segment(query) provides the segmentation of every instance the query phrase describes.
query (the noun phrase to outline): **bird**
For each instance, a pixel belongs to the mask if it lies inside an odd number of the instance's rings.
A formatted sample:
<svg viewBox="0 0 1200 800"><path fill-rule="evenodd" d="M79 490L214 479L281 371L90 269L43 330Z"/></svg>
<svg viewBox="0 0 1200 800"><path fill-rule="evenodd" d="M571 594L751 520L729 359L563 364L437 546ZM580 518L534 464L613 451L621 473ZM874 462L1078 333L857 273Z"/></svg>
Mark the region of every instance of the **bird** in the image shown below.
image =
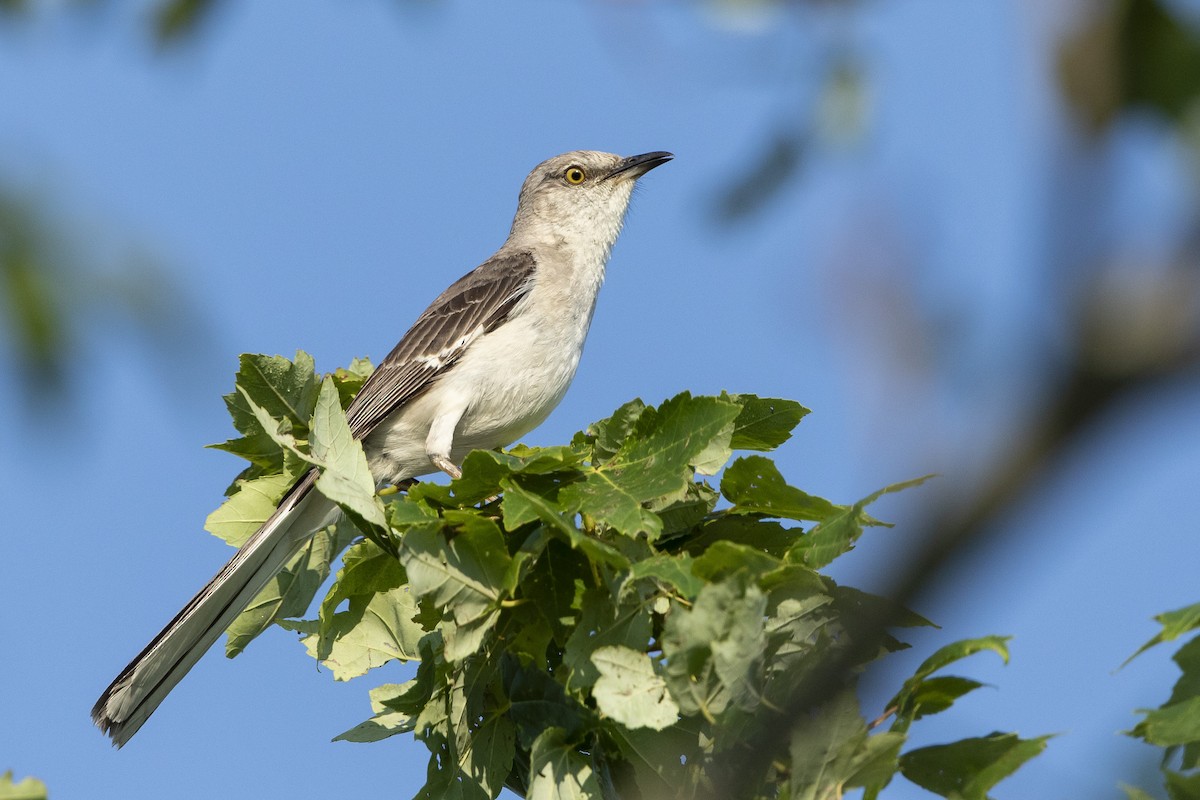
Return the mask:
<svg viewBox="0 0 1200 800"><path fill-rule="evenodd" d="M655 151L627 157L581 149L550 158L534 168L523 182L508 239L491 257L452 284L429 305L370 376L345 412L352 433L362 444L373 477L381 487L440 471L458 479L463 458L472 450L507 446L537 427L559 403L576 373L609 257L623 225L635 183L649 171L673 159L671 152ZM127 743L192 667L267 584L317 531L337 520L338 507L315 490L316 468L299 477L264 524L122 671L103 692L91 712L93 721L118 748Z"/></svg>

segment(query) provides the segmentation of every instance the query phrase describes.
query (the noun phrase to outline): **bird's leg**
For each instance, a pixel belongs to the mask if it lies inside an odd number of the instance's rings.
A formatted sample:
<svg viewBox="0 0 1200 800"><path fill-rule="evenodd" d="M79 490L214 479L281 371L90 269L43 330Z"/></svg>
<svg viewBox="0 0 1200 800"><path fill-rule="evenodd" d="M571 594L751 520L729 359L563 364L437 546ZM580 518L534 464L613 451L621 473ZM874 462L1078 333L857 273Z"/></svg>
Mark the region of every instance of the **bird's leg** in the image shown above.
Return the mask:
<svg viewBox="0 0 1200 800"><path fill-rule="evenodd" d="M460 408L453 408L437 416L432 422L425 444L426 453L431 463L454 479L461 477L461 469L450 459L450 452L456 427L465 410L465 404Z"/></svg>

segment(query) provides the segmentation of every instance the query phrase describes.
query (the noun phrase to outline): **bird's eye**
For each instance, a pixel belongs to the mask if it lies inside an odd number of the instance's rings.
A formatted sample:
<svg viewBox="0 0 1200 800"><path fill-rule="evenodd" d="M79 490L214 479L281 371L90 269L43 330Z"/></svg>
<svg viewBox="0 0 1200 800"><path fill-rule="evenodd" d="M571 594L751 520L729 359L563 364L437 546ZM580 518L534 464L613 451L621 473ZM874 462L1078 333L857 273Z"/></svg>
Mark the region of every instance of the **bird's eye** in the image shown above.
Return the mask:
<svg viewBox="0 0 1200 800"><path fill-rule="evenodd" d="M576 185L582 184L586 180L586 175L583 169L577 166L569 166L566 170L564 174L565 179L569 184Z"/></svg>

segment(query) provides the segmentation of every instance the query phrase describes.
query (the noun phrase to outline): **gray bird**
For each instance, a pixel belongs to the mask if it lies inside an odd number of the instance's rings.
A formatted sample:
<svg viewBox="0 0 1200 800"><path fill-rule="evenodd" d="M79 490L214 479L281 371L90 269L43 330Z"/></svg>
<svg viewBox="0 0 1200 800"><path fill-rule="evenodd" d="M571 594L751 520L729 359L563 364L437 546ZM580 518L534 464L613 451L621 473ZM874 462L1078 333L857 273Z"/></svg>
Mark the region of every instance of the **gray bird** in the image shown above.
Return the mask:
<svg viewBox="0 0 1200 800"><path fill-rule="evenodd" d="M471 450L509 445L541 423L561 400L576 372L611 249L619 235L636 180L673 157L669 152L653 152L625 158L603 152L577 151L551 158L536 167L524 181L509 237L492 257L450 286L427 308L364 385L346 413L352 433L361 440L374 478L381 484L394 484L439 470L458 478L463 457ZM310 470L288 491L273 514L233 557L117 677L95 704L91 718L119 747L126 743L229 625L316 531L336 520L337 507L313 489L317 475Z"/></svg>

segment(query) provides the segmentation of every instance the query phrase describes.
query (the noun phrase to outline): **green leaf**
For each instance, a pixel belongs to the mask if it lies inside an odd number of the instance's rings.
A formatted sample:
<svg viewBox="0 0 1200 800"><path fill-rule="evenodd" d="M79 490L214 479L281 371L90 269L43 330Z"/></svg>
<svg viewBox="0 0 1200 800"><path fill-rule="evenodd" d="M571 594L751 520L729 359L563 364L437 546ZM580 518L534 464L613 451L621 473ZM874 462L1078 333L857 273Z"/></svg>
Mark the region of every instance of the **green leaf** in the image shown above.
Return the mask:
<svg viewBox="0 0 1200 800"><path fill-rule="evenodd" d="M852 772L844 784L849 787L862 787L866 789L863 800L871 800L888 785L899 769L899 751L907 739L903 734L895 732L885 732L868 737L865 746L855 757L851 764Z"/></svg>
<svg viewBox="0 0 1200 800"><path fill-rule="evenodd" d="M960 640L942 647L924 661L914 674L910 681L918 682L946 666L959 660L980 652L990 651L996 653L1006 665L1010 659L1007 643L1013 637L993 635L979 638Z"/></svg>
<svg viewBox="0 0 1200 800"><path fill-rule="evenodd" d="M507 692L510 702L510 715L517 728L518 742L527 749L533 746L541 733L549 727L558 728L570 737L578 736L584 726L585 710L565 692L562 686L544 671L514 664L516 659L506 659Z"/></svg>
<svg viewBox="0 0 1200 800"><path fill-rule="evenodd" d="M383 506L375 491L375 480L370 471L360 442L353 437L340 403L337 389L331 378L326 378L321 385L313 417L310 450L314 462L323 468L315 486L328 499L336 503L366 532L371 529L386 537L387 521Z"/></svg>
<svg viewBox="0 0 1200 800"><path fill-rule="evenodd" d="M733 512L743 514L749 513L795 520L808 520L819 521L831 517L839 508L828 501L808 494L787 484L772 461L764 456L746 456L738 459L726 469L721 482L721 493L734 505Z"/></svg>
<svg viewBox="0 0 1200 800"><path fill-rule="evenodd" d="M641 602L626 602L617 607L607 590L591 588L584 594L581 617L567 642L563 656L563 665L569 670L565 682L568 687L575 690L592 686L600 675L591 657L598 649L608 646L624 646L635 650L644 651L652 635L652 621L648 608Z"/></svg>
<svg viewBox="0 0 1200 800"><path fill-rule="evenodd" d="M1184 634L1200 627L1200 602L1199 603L1159 615L1153 618L1162 625L1162 629L1159 633L1144 644L1131 656L1126 660L1122 666L1128 663L1142 653L1160 643L1173 640Z"/></svg>
<svg viewBox="0 0 1200 800"><path fill-rule="evenodd" d="M730 445L735 450L771 451L790 439L795 426L811 411L794 401L777 398L761 398L752 394L735 394L726 397L742 407L736 419Z"/></svg>
<svg viewBox="0 0 1200 800"><path fill-rule="evenodd" d="M751 547L781 559L804 532L799 528L785 528L780 523L764 519L756 515L722 514L704 524L696 535L686 540L684 547L694 555L700 555L715 542L727 541Z"/></svg>
<svg viewBox="0 0 1200 800"><path fill-rule="evenodd" d="M920 485L933 476L928 475L919 478L891 485L872 494L850 507L839 507L804 536L799 538L788 554L788 559L818 569L828 565L839 556L852 549L862 532L864 525L880 524L864 513L864 508L884 495Z"/></svg>
<svg viewBox="0 0 1200 800"><path fill-rule="evenodd" d="M283 496L295 481L295 477L285 474L272 474L248 481L238 481L235 485L238 490L206 518L205 529L234 547L241 547L262 525L274 512Z"/></svg>
<svg viewBox="0 0 1200 800"><path fill-rule="evenodd" d="M419 644L426 632L414 619L418 612L416 598L410 589L403 569L396 559L368 539L353 546L346 552L336 580L321 604L319 622L316 632L305 637L303 641L310 655L328 667L336 680L343 681L356 677L393 660L407 661L419 658Z"/></svg>
<svg viewBox="0 0 1200 800"><path fill-rule="evenodd" d="M317 383L312 356L298 350L294 362L280 356L244 354L239 357L239 368L235 380L236 390L224 398L236 428L245 435L252 437L270 429L263 426L253 406L261 408L271 419L288 421L303 437L312 416L317 396Z"/></svg>
<svg viewBox="0 0 1200 800"><path fill-rule="evenodd" d="M585 470L583 479L564 487L559 495L563 506L572 511L581 512L630 536L641 533L655 539L662 530L661 520L641 505L667 495L682 493L690 481L690 463L727 429L740 410L735 404L712 397L694 397L685 392L665 402L656 409L646 408L637 418L633 435L629 436L610 460Z"/></svg>
<svg viewBox="0 0 1200 800"><path fill-rule="evenodd" d="M586 558L569 548L564 542L554 539L549 541L533 568L521 582L520 593L522 597L528 599L550 627L553 637L563 647L574 628L577 617L576 610L576 598L582 596L585 580L591 582Z"/></svg>
<svg viewBox="0 0 1200 800"><path fill-rule="evenodd" d="M647 407L641 399L635 399L622 405L609 418L596 422L589 426L585 435L592 443L593 449L592 460L596 462L609 460L620 450L634 429L636 423Z"/></svg>
<svg viewBox="0 0 1200 800"><path fill-rule="evenodd" d="M700 734L693 719L683 718L673 725L660 731L649 728L632 729L610 722L606 725L606 732L616 743L623 760L632 767L641 798L676 798L695 797L696 782L699 778L702 759L699 743Z"/></svg>
<svg viewBox="0 0 1200 800"><path fill-rule="evenodd" d="M276 621L282 618L300 616L306 612L316 593L330 573L332 562L350 542L360 534L347 522L318 531L306 541L300 550L235 619L227 630L226 656L231 658L242 652L249 643Z"/></svg>
<svg viewBox="0 0 1200 800"><path fill-rule="evenodd" d="M791 797L797 800L816 800L840 796L849 779L865 762L867 739L867 727L859 712L857 699L852 691L842 691L806 718L798 721L792 732L790 744L791 775L790 780Z"/></svg>
<svg viewBox="0 0 1200 800"><path fill-rule="evenodd" d="M692 569L693 559L688 555L673 556L660 554L633 564L629 572L631 580L652 578L670 586L684 598L690 600L695 597L705 584L704 580L693 573Z"/></svg>
<svg viewBox="0 0 1200 800"><path fill-rule="evenodd" d="M386 684L369 690L369 694L374 716L353 728L338 735L333 741L367 742L379 741L395 735L411 732L415 726L415 720L412 714L389 707L385 701L396 702L396 698L402 698L418 686L419 678L404 684Z"/></svg>
<svg viewBox="0 0 1200 800"><path fill-rule="evenodd" d="M336 369L330 376L334 381L337 387L342 408L348 408L351 403L375 369L370 360L364 357L358 357L353 359L349 367Z"/></svg>
<svg viewBox="0 0 1200 800"><path fill-rule="evenodd" d="M901 627L937 627L933 622L889 599L845 586L834 586L831 591L840 620L852 638L864 638L876 635L881 624L888 628ZM883 646L889 650L903 649L905 645L884 639Z"/></svg>
<svg viewBox="0 0 1200 800"><path fill-rule="evenodd" d="M716 541L701 556L695 559L693 569L696 575L710 582L715 582L740 571L745 571L756 578L785 566L782 561L753 547L726 541Z"/></svg>
<svg viewBox="0 0 1200 800"><path fill-rule="evenodd" d="M907 779L942 797L966 800L987 800L987 792L1029 760L1043 751L1050 736L1022 740L1014 733L994 733L989 736L965 739L952 743L921 748L908 752L900 757L900 771Z"/></svg>
<svg viewBox="0 0 1200 800"><path fill-rule="evenodd" d="M1139 713L1145 714L1143 720L1134 727L1131 734L1153 745L1165 747L1189 744L1200 740L1200 695L1183 701L1171 704L1152 710L1140 709Z"/></svg>
<svg viewBox="0 0 1200 800"><path fill-rule="evenodd" d="M692 482L686 488L682 496L670 495L648 503L648 508L658 516L662 523L662 539L664 540L692 533L694 528L702 524L715 507L720 495L716 490L701 482Z"/></svg>
<svg viewBox="0 0 1200 800"><path fill-rule="evenodd" d="M14 782L12 771L8 771L0 775L0 800L47 800L47 789L43 782L32 777L27 777L18 782Z"/></svg>
<svg viewBox="0 0 1200 800"><path fill-rule="evenodd" d="M555 502L535 492L526 490L521 484L507 479L502 482L503 493L502 511L506 528L511 531L529 522L539 519L547 524L547 528L554 534L585 555L591 560L621 569L629 568L630 560L611 546L578 529L571 518L561 512Z"/></svg>
<svg viewBox="0 0 1200 800"><path fill-rule="evenodd" d="M516 727L507 715L493 712L488 714L480 725L472 731L469 744L459 756L459 769L481 787L489 798L498 796L511 770L516 752Z"/></svg>
<svg viewBox="0 0 1200 800"><path fill-rule="evenodd" d="M679 708L670 696L665 681L655 671L649 656L643 652L620 646L608 646L596 649L591 655L591 660L600 673L591 692L600 711L630 729L647 727L656 730L661 730L675 723L679 714Z"/></svg>
<svg viewBox="0 0 1200 800"><path fill-rule="evenodd" d="M1200 800L1200 774L1184 774L1170 770L1164 770L1165 783L1170 800Z"/></svg>
<svg viewBox="0 0 1200 800"><path fill-rule="evenodd" d="M957 677L929 678L932 674L952 663L980 652L988 651L995 652L1007 665L1009 658L1007 643L1011 637L988 636L974 639L961 640L942 647L924 661L912 676L905 681L901 689L888 704L889 708L897 708L897 720L892 730L905 730L913 720L945 710L959 697L983 685L975 681Z"/></svg>
<svg viewBox="0 0 1200 800"><path fill-rule="evenodd" d="M400 557L413 590L418 596L427 597L438 607L444 609L444 623L453 623L453 630L446 629L445 653L448 660L457 661L475 652L486 634L493 628L499 617L499 602L507 597L509 588L505 586L506 574L511 560L499 529L493 521L463 512L446 511L447 522L463 525L462 531L450 538L435 530L415 528L408 531L401 544Z"/></svg>
<svg viewBox="0 0 1200 800"><path fill-rule="evenodd" d="M602 796L598 780L588 761L570 742L562 729L552 727L545 730L534 743L530 755L530 766L531 782L527 796L528 800L594 800Z"/></svg>
<svg viewBox="0 0 1200 800"><path fill-rule="evenodd" d="M905 707L911 709L911 718L915 720L947 710L959 698L985 685L972 679L956 676L938 676L921 681L906 698Z"/></svg>
<svg viewBox="0 0 1200 800"><path fill-rule="evenodd" d="M765 623L766 597L755 584L736 577L703 587L691 609L675 606L667 617L662 638L663 652L667 659L665 675L673 696L685 714L718 715L731 703L741 707L754 708L758 699L765 640Z"/></svg>

